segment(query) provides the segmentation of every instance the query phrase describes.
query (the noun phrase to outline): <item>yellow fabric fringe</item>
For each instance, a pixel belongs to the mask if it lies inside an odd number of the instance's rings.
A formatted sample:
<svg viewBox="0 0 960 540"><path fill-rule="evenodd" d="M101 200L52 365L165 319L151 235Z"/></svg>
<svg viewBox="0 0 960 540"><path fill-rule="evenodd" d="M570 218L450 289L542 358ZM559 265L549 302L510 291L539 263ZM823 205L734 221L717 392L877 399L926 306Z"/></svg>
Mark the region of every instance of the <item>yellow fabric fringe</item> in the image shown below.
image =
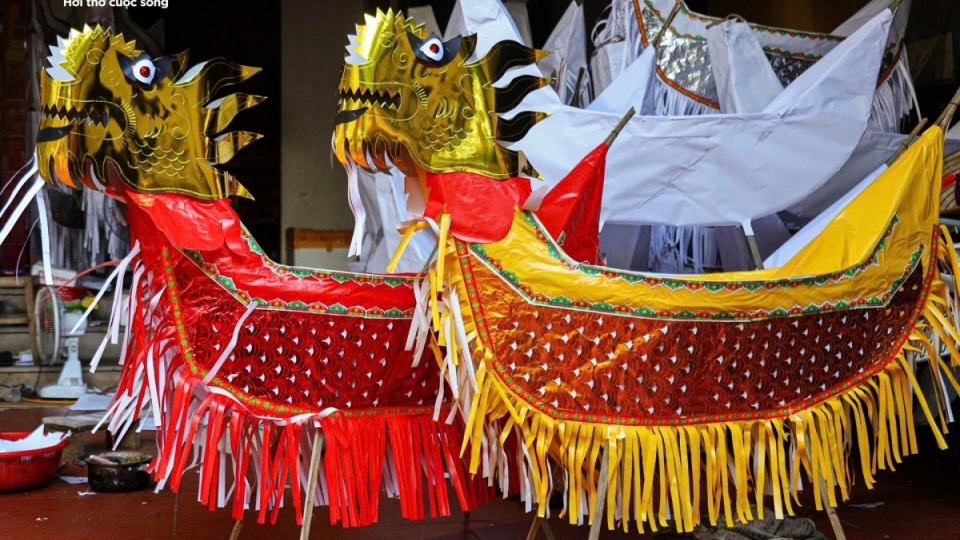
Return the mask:
<svg viewBox="0 0 960 540"><path fill-rule="evenodd" d="M858 446L862 476L867 487L872 487L877 470L893 470L903 457L918 452L911 397L920 391L914 372L916 352L928 355L935 382L945 377L959 392L960 387L938 352L947 350L954 366L960 365L956 294L936 274L923 309L923 314L900 353L874 378L822 403L784 418L681 426L626 427L574 421L559 421L530 407L489 370L492 356L476 338L476 327L471 313L464 307L461 324L469 330L478 366L475 375L477 389L470 401L464 450L469 447L471 473L497 471L487 461L497 458L489 445L502 446L508 436L515 433L526 452L520 452L539 515L545 517L557 470L562 470L566 482L565 513L571 523L593 522L598 497L604 497L607 527L628 529L632 519L640 532L673 526L680 532L689 532L704 520L701 511L704 501L706 521L715 526L721 520L728 526L764 517L764 497L770 496L777 519L793 514L804 473L819 510L824 499L832 506L849 498L854 469L848 465L852 443ZM940 424L922 394L918 401L940 447L945 449L944 396L938 394L934 400ZM457 287L460 298L466 298L461 275L454 271L456 252L451 240L444 251L448 294ZM960 266L945 228L938 252L939 269L952 277ZM602 459L609 459L606 493L597 493ZM455 348L466 345L449 333L441 332L441 342ZM491 427L498 435L499 441L490 438Z"/></svg>
<svg viewBox="0 0 960 540"><path fill-rule="evenodd" d="M505 492L509 491L507 467L519 467L521 495L545 517L555 482L560 481L565 495L565 516L574 524L605 518L609 529L618 525L628 532L631 519L640 531L673 527L686 533L702 522L732 524L763 518L765 497L770 497L776 518L793 514L804 474L818 509L848 499L855 471L849 457L856 443L863 482L872 488L877 470L895 469L904 456L917 452L912 399L920 390L914 373L917 355L928 356L935 383L930 402L921 394L918 401L940 447L944 447L946 398L938 385L943 380L960 390L940 352L946 350L953 366L960 365L960 333L957 329L960 300L951 284L960 265L946 229L940 240L935 275L917 323L899 354L871 379L832 398L784 418L675 426L619 426L573 421L559 421L534 409L509 389L491 369L492 354L480 341L453 239L448 237L449 216L441 216L438 228L440 254L430 273L430 318L438 334L434 350L450 385L458 388L456 408L466 417L467 429L461 452L469 450L470 471L499 481ZM517 437L520 449L515 456L507 456L503 448L510 435ZM606 489L599 493L601 463L608 463ZM605 512L595 516L599 497Z"/></svg>

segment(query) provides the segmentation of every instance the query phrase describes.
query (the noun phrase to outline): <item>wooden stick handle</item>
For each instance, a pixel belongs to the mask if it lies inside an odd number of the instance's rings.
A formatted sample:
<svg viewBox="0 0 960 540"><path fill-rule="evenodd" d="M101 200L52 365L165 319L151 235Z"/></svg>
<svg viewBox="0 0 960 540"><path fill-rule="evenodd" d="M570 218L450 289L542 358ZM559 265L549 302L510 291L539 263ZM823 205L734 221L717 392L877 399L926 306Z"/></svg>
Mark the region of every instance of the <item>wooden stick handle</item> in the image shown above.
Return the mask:
<svg viewBox="0 0 960 540"><path fill-rule="evenodd" d="M923 118L911 132L886 163L888 167L892 165L912 143L926 125L928 121L927 118Z"/></svg>
<svg viewBox="0 0 960 540"><path fill-rule="evenodd" d="M605 141L605 145L609 146L613 143L627 123L635 114L635 108L631 107L614 129L608 136Z"/></svg>
<svg viewBox="0 0 960 540"><path fill-rule="evenodd" d="M238 540L243 526L243 521L236 521L231 533L229 540Z"/></svg>
<svg viewBox="0 0 960 540"><path fill-rule="evenodd" d="M312 516L315 504L314 500L317 488L319 468L321 455L321 432L318 427L315 431L312 443L313 445L310 463L310 468L306 490L306 500L303 509L303 523L300 536L301 540L308 540L310 535L310 531L312 520Z"/></svg>
<svg viewBox="0 0 960 540"><path fill-rule="evenodd" d="M958 107L960 104L960 88L951 99L947 106L936 122L936 125L940 126L944 131L948 130Z"/></svg>
<svg viewBox="0 0 960 540"><path fill-rule="evenodd" d="M571 106L576 107L580 107L580 92L584 77L585 72L585 68L581 67L579 70L574 89L573 96L571 100Z"/></svg>
<svg viewBox="0 0 960 540"><path fill-rule="evenodd" d="M665 33L681 10L682 6L682 0L677 0L673 8L667 18L664 22L662 27L657 34L652 42L652 46L655 48L659 46L659 44Z"/></svg>
<svg viewBox="0 0 960 540"><path fill-rule="evenodd" d="M610 459L608 446L604 446L602 452L600 474L598 481L597 493L590 526L588 540L599 540L605 505L609 481L609 463Z"/></svg>

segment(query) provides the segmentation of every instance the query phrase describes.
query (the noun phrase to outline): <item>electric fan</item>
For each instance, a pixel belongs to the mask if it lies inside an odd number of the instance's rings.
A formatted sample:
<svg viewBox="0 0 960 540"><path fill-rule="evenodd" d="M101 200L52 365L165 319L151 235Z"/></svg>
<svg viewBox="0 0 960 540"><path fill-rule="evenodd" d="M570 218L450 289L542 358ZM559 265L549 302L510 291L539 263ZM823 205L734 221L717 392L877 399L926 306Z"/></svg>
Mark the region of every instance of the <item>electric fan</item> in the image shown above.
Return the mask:
<svg viewBox="0 0 960 540"><path fill-rule="evenodd" d="M47 386L39 390L39 397L46 399L76 399L88 392L82 376L82 369L78 354L79 338L85 332L87 324L85 320L72 334L71 332L79 319L83 314L67 311L63 298L57 289L50 287L42 287L36 296L35 323L37 350L42 363L51 365L62 356L66 358L56 384Z"/></svg>

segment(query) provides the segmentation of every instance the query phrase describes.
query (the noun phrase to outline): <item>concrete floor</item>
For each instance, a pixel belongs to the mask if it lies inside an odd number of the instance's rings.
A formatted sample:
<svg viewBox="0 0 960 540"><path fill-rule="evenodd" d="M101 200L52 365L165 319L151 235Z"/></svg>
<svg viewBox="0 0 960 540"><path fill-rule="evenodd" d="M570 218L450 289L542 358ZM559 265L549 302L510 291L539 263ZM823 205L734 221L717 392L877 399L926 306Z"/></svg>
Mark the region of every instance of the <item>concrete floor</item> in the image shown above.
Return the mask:
<svg viewBox="0 0 960 540"><path fill-rule="evenodd" d="M156 495L151 490L127 494L102 494L80 497L77 492L88 490L86 485L69 485L57 478L40 488L24 493L0 494L0 540L39 539L69 540L132 539L228 539L234 524L227 509L210 513L196 501L196 475L189 475L179 497L168 490ZM848 540L895 539L960 540L960 476L956 451L937 451L925 435L920 455L907 459L898 471L879 474L877 488L868 491L860 483L854 488L852 500L838 509ZM316 509L311 539L337 540L358 539L369 540L485 540L525 538L531 522L517 499L495 501L473 512L468 521L458 512L448 518L412 523L400 519L397 501L383 500L379 525L370 528L347 530L331 525L325 508ZM243 540L277 540L298 538L299 531L291 508L282 509L276 526L261 526L252 521L245 524L239 538ZM43 416L67 414L63 408L30 409L0 409L0 431L28 431L38 426ZM554 519L550 523L559 540L586 540L588 529L573 527ZM821 531L834 539L825 514L815 512L808 496L799 514L814 519ZM88 450L97 451L104 443L102 434L87 437ZM636 533L603 531L602 539L637 537ZM692 535L658 534L651 537L663 540L692 539ZM84 476L86 471L70 464L64 474ZM856 508L849 504L884 503L877 508ZM144 437L145 452L152 450L152 438Z"/></svg>

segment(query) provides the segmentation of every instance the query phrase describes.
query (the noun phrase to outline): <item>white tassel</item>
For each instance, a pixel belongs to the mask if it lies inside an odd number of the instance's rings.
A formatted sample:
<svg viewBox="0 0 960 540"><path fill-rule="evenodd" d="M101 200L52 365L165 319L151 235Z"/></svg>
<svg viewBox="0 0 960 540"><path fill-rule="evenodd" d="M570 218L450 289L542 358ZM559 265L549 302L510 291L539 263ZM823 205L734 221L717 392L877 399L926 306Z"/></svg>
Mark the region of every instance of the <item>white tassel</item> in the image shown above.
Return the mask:
<svg viewBox="0 0 960 540"><path fill-rule="evenodd" d="M97 263L97 256L100 252L100 245L101 231L105 224L100 220L103 213L103 194L89 189L83 189L83 195L82 208L85 214L85 224L83 241L83 245L86 249L90 266L95 266Z"/></svg>
<svg viewBox="0 0 960 540"><path fill-rule="evenodd" d="M236 345L239 338L239 334L245 322L257 307L257 303L251 302L248 306L246 311L238 320L233 331L231 340L222 352L221 356L203 379L203 384L208 385L216 376L219 370L227 359L232 353Z"/></svg>
<svg viewBox="0 0 960 540"><path fill-rule="evenodd" d="M14 209L12 213L7 218L0 230L0 246L7 237L19 218L23 213L27 206L34 198L44 184L43 180L37 177L34 182L23 196L20 202ZM16 193L14 193L11 198L0 212L0 218L6 211L7 207L12 201Z"/></svg>
<svg viewBox="0 0 960 540"><path fill-rule="evenodd" d="M4 186L0 193L5 190L7 186L15 180L17 181L12 191L8 194L6 202L0 212L0 218L5 214L25 184L37 173L36 153L31 158ZM12 223L20 216L16 213L9 222ZM0 242L1 244L6 235L0 234ZM25 197L28 200L32 197Z"/></svg>
<svg viewBox="0 0 960 540"><path fill-rule="evenodd" d="M87 319L113 282L116 282L114 288L115 297L108 324L108 331L91 361L90 368L91 373L95 372L108 341L116 344L118 340L119 326L119 319L122 315L118 299L122 294L124 276L127 267L140 251L139 241L137 241L128 256L122 260L110 275L96 296L94 300L77 322L71 333L75 333L81 324Z"/></svg>
<svg viewBox="0 0 960 540"><path fill-rule="evenodd" d="M910 114L910 110L915 110L919 119L919 107L909 70L908 62L905 48L886 81L876 89L875 99L868 124L868 130L893 133L899 133L902 119Z"/></svg>
<svg viewBox="0 0 960 540"><path fill-rule="evenodd" d="M407 338L404 350L408 351L415 347L412 366L415 368L419 365L423 351L431 330L429 307L429 280L424 278L416 281L413 287L416 301L416 305Z"/></svg>
<svg viewBox="0 0 960 540"><path fill-rule="evenodd" d="M46 195L41 191L36 198L41 232L42 260L44 275L43 283L48 286L53 283L53 277L51 264L50 231L46 203Z"/></svg>
<svg viewBox="0 0 960 540"><path fill-rule="evenodd" d="M349 160L347 161L346 168L348 179L348 201L355 218L355 224L354 231L348 256L360 256L361 252L366 220L366 211L360 194L358 173L356 164Z"/></svg>

